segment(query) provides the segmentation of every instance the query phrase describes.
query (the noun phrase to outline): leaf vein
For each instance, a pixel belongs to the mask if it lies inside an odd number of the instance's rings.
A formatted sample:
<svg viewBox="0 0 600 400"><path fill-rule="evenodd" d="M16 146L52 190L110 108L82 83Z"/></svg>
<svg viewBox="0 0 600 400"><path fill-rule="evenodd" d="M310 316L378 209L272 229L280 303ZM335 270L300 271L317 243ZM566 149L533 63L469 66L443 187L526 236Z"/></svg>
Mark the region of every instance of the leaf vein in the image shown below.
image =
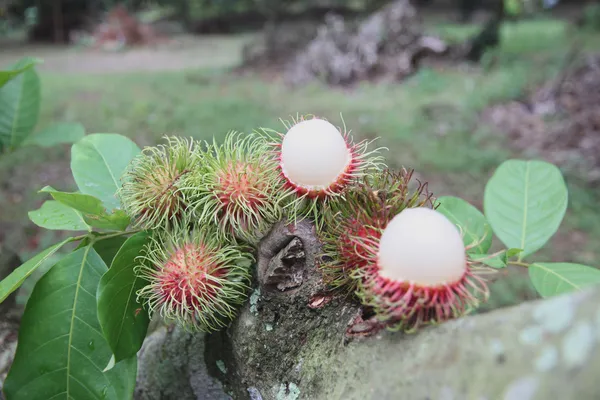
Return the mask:
<svg viewBox="0 0 600 400"><path fill-rule="evenodd" d="M82 281L84 267L86 264L87 257L91 246L87 246L83 256L79 271L75 294L73 302L71 321L69 331L69 336L67 352L67 379L66 388L67 396L69 396L70 390L70 384L69 377L71 374L70 370L71 366L71 352L75 318L76 314L76 309L79 290L81 286L81 279Z"/></svg>

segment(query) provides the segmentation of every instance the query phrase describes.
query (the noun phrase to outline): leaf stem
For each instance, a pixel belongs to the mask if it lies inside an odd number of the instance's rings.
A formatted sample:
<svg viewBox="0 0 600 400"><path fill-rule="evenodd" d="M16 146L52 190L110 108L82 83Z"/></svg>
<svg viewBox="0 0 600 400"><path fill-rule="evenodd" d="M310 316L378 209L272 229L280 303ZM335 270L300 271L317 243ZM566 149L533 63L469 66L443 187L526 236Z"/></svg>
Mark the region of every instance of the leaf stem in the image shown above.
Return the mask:
<svg viewBox="0 0 600 400"><path fill-rule="evenodd" d="M509 261L509 264L513 265L520 266L527 268L531 265L529 264L524 262L518 261Z"/></svg>
<svg viewBox="0 0 600 400"><path fill-rule="evenodd" d="M137 230L132 230L120 232L116 232L112 233L110 232L105 234L101 234L92 238L92 241L95 242L115 237L133 234L143 231L143 229L135 229Z"/></svg>
<svg viewBox="0 0 600 400"><path fill-rule="evenodd" d="M86 234L84 235L77 236L75 237L71 237L69 241L70 242L81 240L82 240L88 237L89 235L90 234Z"/></svg>

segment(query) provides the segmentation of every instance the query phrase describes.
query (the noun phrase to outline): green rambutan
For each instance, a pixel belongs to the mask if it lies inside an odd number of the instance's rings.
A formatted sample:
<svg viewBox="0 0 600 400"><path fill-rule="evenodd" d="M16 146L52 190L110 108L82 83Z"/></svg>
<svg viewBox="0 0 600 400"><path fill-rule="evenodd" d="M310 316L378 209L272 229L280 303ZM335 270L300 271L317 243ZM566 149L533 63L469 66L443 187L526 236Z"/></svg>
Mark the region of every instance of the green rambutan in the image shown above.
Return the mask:
<svg viewBox="0 0 600 400"><path fill-rule="evenodd" d="M469 260L459 229L441 213L429 208L420 207L405 209L394 217L383 231L379 238L370 238L364 242L368 249L368 254L376 254L375 258L367 268L369 272L360 279L357 293L363 304L373 308L378 319L390 329L411 332L424 325L440 323L467 314L488 298L489 292L482 274L493 271Z"/></svg>
<svg viewBox="0 0 600 400"><path fill-rule="evenodd" d="M299 117L290 122L284 121L284 125L287 130L285 134L265 129L261 131L267 134L276 133L270 139L273 146L284 188L291 190L295 196L286 206L292 220L309 215L317 217L319 205L346 192L354 180L380 170L384 167L383 157L378 154L381 149L367 151L371 142L366 140L355 143L349 131L338 128L326 120L314 117Z"/></svg>
<svg viewBox="0 0 600 400"><path fill-rule="evenodd" d="M357 180L343 196L331 199L323 208L323 226L318 230L319 237L323 245L323 261L319 266L325 282L335 289L341 289L352 291L356 288L362 276L368 273L368 268L373 262L376 255L371 252L373 242L378 240L391 219L406 208L433 206L433 195L428 191L427 183L418 182L413 188L413 170L403 169L397 172L386 169Z"/></svg>
<svg viewBox="0 0 600 400"><path fill-rule="evenodd" d="M253 259L252 255L245 253L241 247L218 239L212 227L197 228L190 231L186 228L177 227L170 231L161 231L156 233L144 250L140 265L135 270L138 275L149 283L137 292L138 298L147 305L151 313L158 312L164 319L178 321L185 329L199 331L214 331L226 326L246 299L250 277L249 264Z"/></svg>
<svg viewBox="0 0 600 400"><path fill-rule="evenodd" d="M182 178L198 167L198 160L194 155L196 144L193 140L175 137L165 137L167 144L144 148L141 154L134 158L121 178L122 185L118 192L123 208L132 219L136 227L147 229L164 228L181 219L184 215L187 205L183 195L179 188Z"/></svg>
<svg viewBox="0 0 600 400"><path fill-rule="evenodd" d="M219 233L232 236L255 245L282 216L282 202L291 192L281 187L277 171L277 162L271 157L267 143L260 136L229 132L221 146L214 141L201 156L200 167L184 178L182 187L199 224L212 223L219 227Z"/></svg>

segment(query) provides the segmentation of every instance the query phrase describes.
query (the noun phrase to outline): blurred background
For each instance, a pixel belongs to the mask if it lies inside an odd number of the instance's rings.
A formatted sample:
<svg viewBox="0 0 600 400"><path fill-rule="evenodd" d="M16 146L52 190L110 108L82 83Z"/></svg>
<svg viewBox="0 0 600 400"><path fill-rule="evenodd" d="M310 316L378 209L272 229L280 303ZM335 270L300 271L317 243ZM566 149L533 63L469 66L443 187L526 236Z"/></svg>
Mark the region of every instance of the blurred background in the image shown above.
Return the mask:
<svg viewBox="0 0 600 400"><path fill-rule="evenodd" d="M279 119L306 113L315 114L351 129L357 138L379 138L379 144L388 147L387 159L391 167L414 168L436 196L458 195L481 209L485 184L497 166L508 158L544 159L561 167L570 188L568 216L557 235L535 258L599 266L600 212L598 208L600 173L600 1L554 0L221 0L0 0L0 69L8 68L23 56L41 58L42 107L39 127L56 122L81 122L88 133L119 133L130 137L141 146L157 144L165 134L207 139L224 136L229 130L248 131L260 127L283 128ZM62 145L47 149L25 147L0 155L0 242L24 260L68 234L64 232L42 230L29 221L26 213L39 207L46 197L36 191L47 184L64 191L76 190L69 168L70 145ZM490 309L536 297L521 271L506 270L506 278L495 283ZM19 293L21 304L42 268Z"/></svg>

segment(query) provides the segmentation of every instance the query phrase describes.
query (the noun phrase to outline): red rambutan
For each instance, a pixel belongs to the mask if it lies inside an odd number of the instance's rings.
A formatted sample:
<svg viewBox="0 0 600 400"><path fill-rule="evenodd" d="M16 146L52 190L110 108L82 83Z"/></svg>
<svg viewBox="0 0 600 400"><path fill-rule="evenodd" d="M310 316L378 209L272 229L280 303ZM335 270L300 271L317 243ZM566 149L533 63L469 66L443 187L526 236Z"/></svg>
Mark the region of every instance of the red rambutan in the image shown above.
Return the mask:
<svg viewBox="0 0 600 400"><path fill-rule="evenodd" d="M226 137L222 145L215 143L207 146L207 152L198 152L199 166L196 170L186 176L182 185L185 196L194 212L199 224L211 223L217 226L220 233L234 236L255 245L264 236L273 224L281 218L282 212L281 202L290 192L281 189L280 182L277 172L277 163L271 156L267 145L261 137L230 132Z"/></svg>
<svg viewBox="0 0 600 400"><path fill-rule="evenodd" d="M366 140L354 143L349 131L339 129L329 122L323 119L302 117L289 123L283 122L288 131L284 134L278 133L279 139L272 144L275 148L279 171L282 178L284 187L291 190L296 194L295 199L288 204L291 209L290 216L295 220L298 213L315 214L315 208L318 203L333 197L343 194L348 188L353 180L362 177L380 169L384 166L382 157L377 155L380 149L369 151L367 149L370 142Z"/></svg>
<svg viewBox="0 0 600 400"><path fill-rule="evenodd" d="M138 291L138 295L148 306L151 312L159 312L165 319L177 321L190 330L211 331L217 330L227 325L228 320L234 316L239 305L245 302L249 279L248 266L252 259L251 255L242 252L241 248L216 239L214 230L205 228L192 230L177 228L170 232L157 232L145 250L141 263L136 269L137 274L149 283Z"/></svg>
<svg viewBox="0 0 600 400"><path fill-rule="evenodd" d="M370 239L363 242L369 248L364 250L376 255L368 269L369 273L363 275L359 285L358 294L364 304L373 307L378 318L392 329L412 331L423 325L438 323L467 314L488 298L489 293L485 281L480 275L491 270L469 261L460 232L457 227L442 214L432 209L420 207L406 209L394 217L383 231L379 239Z"/></svg>
<svg viewBox="0 0 600 400"><path fill-rule="evenodd" d="M136 226L150 229L165 228L181 219L187 206L179 187L183 178L199 166L193 156L196 143L192 140L174 137L166 137L167 144L154 147L146 147L141 154L134 158L121 179L123 183L118 194L124 209L130 217L134 219Z"/></svg>
<svg viewBox="0 0 600 400"><path fill-rule="evenodd" d="M426 183L411 187L413 171L404 169L394 173L388 169L364 177L354 182L344 196L334 198L323 207L323 223L318 232L324 251L323 261L319 266L325 281L333 288L354 290L361 277L373 262L374 256L371 252L372 246L377 243L383 230L394 216L406 208L432 206L433 196L428 192Z"/></svg>

